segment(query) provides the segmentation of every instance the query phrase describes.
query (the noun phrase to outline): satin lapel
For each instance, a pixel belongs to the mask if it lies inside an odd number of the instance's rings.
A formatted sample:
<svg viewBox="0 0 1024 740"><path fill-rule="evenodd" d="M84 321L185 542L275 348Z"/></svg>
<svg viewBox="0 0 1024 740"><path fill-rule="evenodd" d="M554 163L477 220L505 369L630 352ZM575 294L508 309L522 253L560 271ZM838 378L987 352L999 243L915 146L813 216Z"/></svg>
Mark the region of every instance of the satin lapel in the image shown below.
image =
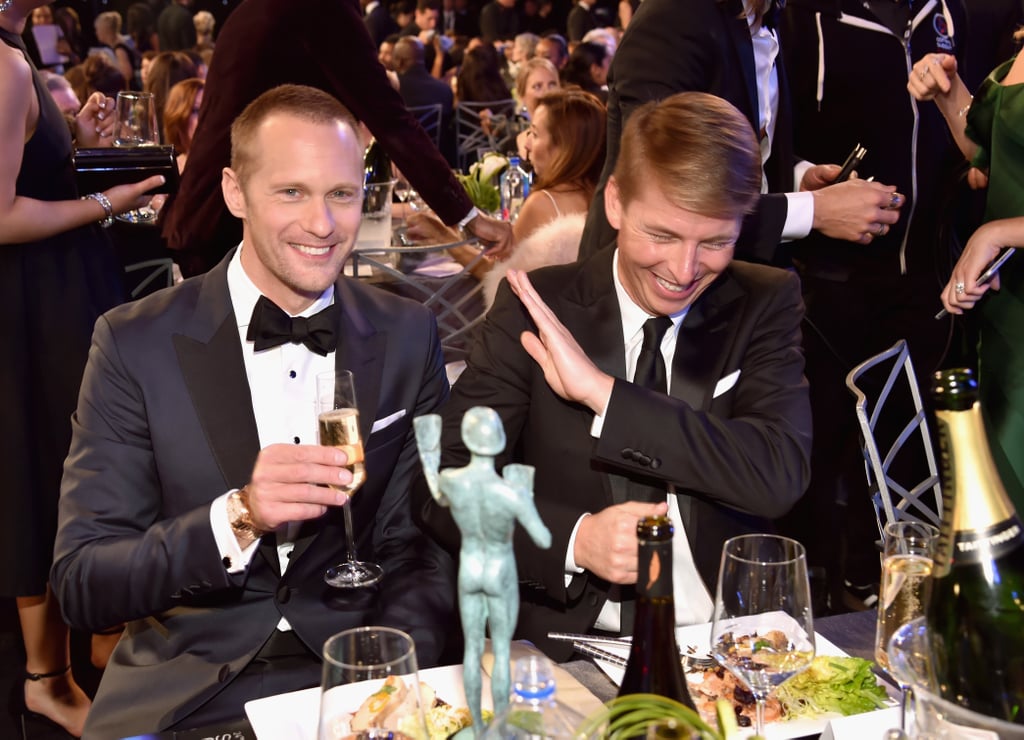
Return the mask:
<svg viewBox="0 0 1024 740"><path fill-rule="evenodd" d="M693 409L707 411L710 407L715 386L723 370L724 357L730 346L735 330L733 320L743 303L744 293L726 272L698 300L689 311L679 331L673 360L670 395L684 401Z"/></svg>
<svg viewBox="0 0 1024 740"><path fill-rule="evenodd" d="M229 256L206 275L192 320L186 331L172 338L183 377L214 457L223 475L225 488L239 488L248 483L260 445L236 322L227 286L226 271Z"/></svg>
<svg viewBox="0 0 1024 740"><path fill-rule="evenodd" d="M759 107L757 91L756 70L755 60L748 22L743 12L742 4L736 0L729 0L717 4L724 16L723 20L730 33L743 75L747 97L747 108L743 111L751 123L756 133L759 129Z"/></svg>
<svg viewBox="0 0 1024 740"><path fill-rule="evenodd" d="M173 341L183 377L210 448L224 479L224 490L243 487L249 482L260 444L238 331L237 321L232 308L226 278L229 255L205 276L192 322L185 333L173 336ZM275 573L280 574L280 565L271 538L258 549Z"/></svg>
<svg viewBox="0 0 1024 740"><path fill-rule="evenodd" d="M621 328L622 322L612 274L614 247L608 247L601 250L584 263L573 286L568 290L560 312L560 317L592 362L604 372L617 378L625 378L625 364L624 341ZM627 500L628 479L605 469L602 478L606 499L619 504Z"/></svg>

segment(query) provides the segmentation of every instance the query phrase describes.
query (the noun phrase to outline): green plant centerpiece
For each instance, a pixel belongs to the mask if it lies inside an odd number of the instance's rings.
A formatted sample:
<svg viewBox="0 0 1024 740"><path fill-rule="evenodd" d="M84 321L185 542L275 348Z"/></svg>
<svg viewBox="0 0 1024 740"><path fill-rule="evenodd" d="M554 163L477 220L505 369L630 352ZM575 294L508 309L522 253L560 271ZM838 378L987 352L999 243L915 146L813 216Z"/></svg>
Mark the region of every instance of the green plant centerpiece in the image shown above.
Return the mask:
<svg viewBox="0 0 1024 740"><path fill-rule="evenodd" d="M457 178L476 207L482 211L491 214L497 213L500 209L500 194L498 184L498 180L501 174L508 166L508 159L502 155L494 152L488 152L479 160L470 166L468 174L456 174Z"/></svg>
<svg viewBox="0 0 1024 740"><path fill-rule="evenodd" d="M606 703L603 709L590 715L576 733L577 738L603 738L609 740L625 740L629 738L646 737L648 727L668 721L675 721L674 732L680 737L687 737L687 731L691 740L730 740L738 735L739 729L732 705L727 701L721 700L716 703L717 722L718 728L714 728L702 720L698 714L678 701L654 694L632 694L618 697Z"/></svg>

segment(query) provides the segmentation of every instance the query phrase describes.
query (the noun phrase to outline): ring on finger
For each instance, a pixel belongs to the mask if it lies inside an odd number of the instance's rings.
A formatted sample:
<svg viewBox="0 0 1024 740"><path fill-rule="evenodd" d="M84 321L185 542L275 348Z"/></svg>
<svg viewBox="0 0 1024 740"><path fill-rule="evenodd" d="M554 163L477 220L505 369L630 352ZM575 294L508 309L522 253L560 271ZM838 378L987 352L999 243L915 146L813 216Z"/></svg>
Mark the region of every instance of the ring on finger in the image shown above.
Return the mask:
<svg viewBox="0 0 1024 740"><path fill-rule="evenodd" d="M957 296L962 295L965 291L965 284L962 282L956 282L954 286L954 290Z"/></svg>
<svg viewBox="0 0 1024 740"><path fill-rule="evenodd" d="M875 232L875 236L883 236L886 232L887 226L883 223L879 223Z"/></svg>

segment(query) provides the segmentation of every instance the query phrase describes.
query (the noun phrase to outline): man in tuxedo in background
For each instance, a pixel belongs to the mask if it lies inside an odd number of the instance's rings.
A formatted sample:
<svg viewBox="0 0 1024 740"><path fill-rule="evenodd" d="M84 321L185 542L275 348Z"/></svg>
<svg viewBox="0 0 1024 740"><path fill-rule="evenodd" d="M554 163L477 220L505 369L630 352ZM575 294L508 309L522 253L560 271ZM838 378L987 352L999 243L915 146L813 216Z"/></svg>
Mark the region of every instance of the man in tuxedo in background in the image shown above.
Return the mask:
<svg viewBox="0 0 1024 740"><path fill-rule="evenodd" d="M408 499L409 484L418 463L411 418L437 408L448 389L434 318L424 307L338 275L354 243L361 216L363 161L354 118L332 96L310 87L282 86L257 97L232 126L232 159L223 176L224 199L243 225L242 244L211 271L173 288L110 311L97 322L64 474L52 581L68 622L87 631L126 621L126 632L109 661L86 726L86 737L107 738L210 726L243 718L245 700L318 685L322 643L339 630L369 624L393 626L414 636L420 665L436 664L454 616L454 572L452 560L414 526ZM350 368L355 378L367 480L353 499L328 486L344 487L353 480L346 451L317 445L314 398L317 374ZM373 588L333 589L324 583L325 569L346 559L342 505L351 507L358 556L383 565L384 579Z"/></svg>
<svg viewBox="0 0 1024 740"><path fill-rule="evenodd" d="M360 0L363 7L364 17L364 23L370 36L377 47L381 44L386 37L400 30L390 13L386 3L375 0Z"/></svg>
<svg viewBox="0 0 1024 740"><path fill-rule="evenodd" d="M742 111L759 140L763 172L762 193L755 211L745 220L736 256L764 263L787 264L786 254L777 254L780 241L805 237L812 228L832 237L869 245L875 236L898 220L903 198L892 186L860 180L829 186L841 168L836 164L802 165L795 174L789 91L774 23L777 0L757 0L749 4L739 0L644 0L632 18L612 62L609 74L608 127L606 162L588 217L580 249L581 258L592 254L614 240L614 230L606 218L602 192L616 165L622 129L637 106L682 91L702 91L724 98Z"/></svg>
<svg viewBox="0 0 1024 740"><path fill-rule="evenodd" d="M468 457L458 435L465 410L486 405L500 413L509 442L497 465L514 462L535 466L535 503L553 536L551 550L540 550L519 532L515 544L521 596L518 636L533 641L555 659L567 659L572 647L547 639L548 630L630 632L631 587L637 578L636 524L641 517L668 511L675 524L674 563L676 618L680 624L708 621L722 544L729 536L766 529L800 497L807 484L811 428L799 328L803 311L797 277L788 271L731 261L743 217L756 203L761 177L757 143L744 116L724 100L702 93L682 93L637 109L624 129L621 157L604 195L610 222L619 230L616 244L578 263L541 269L527 277L516 270L502 286L443 413L442 467L463 465ZM450 516L417 483L415 507L434 536L448 548L458 548Z"/></svg>

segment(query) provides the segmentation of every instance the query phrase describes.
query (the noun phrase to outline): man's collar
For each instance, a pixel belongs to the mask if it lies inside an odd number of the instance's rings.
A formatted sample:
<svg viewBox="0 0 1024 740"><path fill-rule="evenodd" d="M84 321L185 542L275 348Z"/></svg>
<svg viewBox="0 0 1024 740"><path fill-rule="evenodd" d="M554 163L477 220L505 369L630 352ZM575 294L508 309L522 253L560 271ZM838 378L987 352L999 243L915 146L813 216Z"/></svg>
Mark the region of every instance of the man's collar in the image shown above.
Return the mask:
<svg viewBox="0 0 1024 740"><path fill-rule="evenodd" d="M617 248L613 254L612 265L612 277L619 306L624 338L627 341L638 332L646 321L652 317L632 300L621 281L618 272L619 256ZM674 332L679 327L689 310L689 305L681 311L671 316Z"/></svg>
<svg viewBox="0 0 1024 740"><path fill-rule="evenodd" d="M242 244L240 243L228 266L227 273L227 282L233 310L239 327L248 327L256 303L262 294L245 271L241 263ZM334 298L334 286L331 285L308 307L296 315L303 316L309 316L318 312L333 302Z"/></svg>

